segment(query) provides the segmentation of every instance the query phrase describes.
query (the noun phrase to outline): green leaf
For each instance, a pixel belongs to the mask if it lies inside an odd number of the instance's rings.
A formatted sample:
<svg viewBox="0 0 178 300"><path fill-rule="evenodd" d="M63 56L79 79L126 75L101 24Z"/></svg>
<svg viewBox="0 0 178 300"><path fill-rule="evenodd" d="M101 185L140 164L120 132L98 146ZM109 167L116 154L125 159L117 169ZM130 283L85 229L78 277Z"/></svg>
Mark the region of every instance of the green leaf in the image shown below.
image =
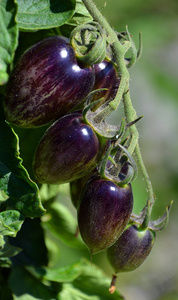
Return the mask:
<svg viewBox="0 0 178 300"><path fill-rule="evenodd" d="M81 24L88 23L94 20L86 8L82 1L83 0L76 0L76 6L75 13L64 25L60 27L62 34L69 37L72 30L77 26Z"/></svg>
<svg viewBox="0 0 178 300"><path fill-rule="evenodd" d="M69 194L69 184L67 183L65 184L58 185L52 184L54 185L46 184L42 184L41 188L40 189L40 196L42 200L43 201L47 201L52 199L58 195L59 193L61 197L62 196L68 196Z"/></svg>
<svg viewBox="0 0 178 300"><path fill-rule="evenodd" d="M15 238L9 238L9 240L10 244L16 247L20 247L24 250L20 253L15 257L14 257L12 261L14 266L17 265L31 265L40 267L41 266L46 266L48 263L48 255L47 250L44 239L44 232L42 228L41 227L41 222L40 218L33 218L35 219L26 218L20 230Z"/></svg>
<svg viewBox="0 0 178 300"><path fill-rule="evenodd" d="M102 298L97 297L99 296L92 295L88 295L83 291L74 287L72 284L67 283L63 285L62 293L61 291L60 296L60 300L66 300L64 299L73 300L102 300Z"/></svg>
<svg viewBox="0 0 178 300"><path fill-rule="evenodd" d="M9 277L9 286L11 289L14 297L12 298L15 300L30 300L34 299L43 300L57 300L56 294L51 287L44 284L37 279L32 276L28 271L21 267L19 267L12 269L12 270Z"/></svg>
<svg viewBox="0 0 178 300"><path fill-rule="evenodd" d="M79 276L80 276L83 270L84 265L85 265L83 261L80 261L73 264L64 267L49 269L51 268L45 268L40 270L36 270L44 277L42 278L50 281L61 282L71 282L77 278Z"/></svg>
<svg viewBox="0 0 178 300"><path fill-rule="evenodd" d="M82 275L80 276L72 283L74 288L74 294L76 294L76 290L81 293L83 292L86 296L86 298L66 298L69 299L82 299L95 300L93 299L100 300L119 300L123 299L122 295L116 290L114 294L110 294L108 290L109 290L110 285L111 281L111 278L108 278L102 270L98 267L85 259L84 261L86 265L83 269ZM95 298L91 298L94 296L95 294ZM61 300L65 299L61 298ZM65 289L67 286L66 284Z"/></svg>
<svg viewBox="0 0 178 300"><path fill-rule="evenodd" d="M37 268L27 267L27 270L20 268L16 268L12 271L10 276L9 285L15 295L19 295L24 296L28 294L39 299L49 299L49 291L47 287L51 286L51 282L53 282L53 286L56 286L56 290L57 294L55 299L64 300L122 300L123 298L120 293L116 290L114 294L111 295L108 290L110 285L110 280L97 266L93 265L87 260L82 260L71 265L61 268L57 269L41 268ZM47 294L42 294L46 291ZM43 284L44 281L46 285ZM57 289L59 290L57 293Z"/></svg>
<svg viewBox="0 0 178 300"><path fill-rule="evenodd" d="M15 49L17 48L18 40L18 27L16 23L15 19L17 12L17 5L11 0L1 0L0 3L0 85L1 85L5 84L8 80L9 75L8 74L7 69L9 65L13 61Z"/></svg>
<svg viewBox="0 0 178 300"><path fill-rule="evenodd" d="M31 217L37 217L43 215L45 211L42 206L37 185L30 179L27 171L22 165L22 160L19 156L18 136L15 133L5 121L0 121L0 146L1 144L0 153L0 179L1 201L3 197L4 203L2 204L17 210L26 216Z"/></svg>
<svg viewBox="0 0 178 300"><path fill-rule="evenodd" d="M60 239L67 245L74 248L82 249L86 249L86 247L80 237L80 236L76 237L75 235L77 228L77 222L76 220L69 210L63 205L56 201L56 202L52 203L47 209L48 214L44 216L44 220L43 227L51 231L54 235ZM45 222L46 217L47 221Z"/></svg>
<svg viewBox="0 0 178 300"><path fill-rule="evenodd" d="M16 255L20 252L21 252L22 249L19 248L14 246L10 245L7 237L4 237L0 235L0 259L3 258L11 257Z"/></svg>
<svg viewBox="0 0 178 300"><path fill-rule="evenodd" d="M59 0L61 1L51 0L52 1L45 0L41 1L41 0L30 1L22 0L17 0L18 5L19 9L18 10L18 14L17 18L20 29L25 30L35 30L44 29L61 26L68 20L69 20L74 13L75 9L75 0Z"/></svg>
<svg viewBox="0 0 178 300"><path fill-rule="evenodd" d="M37 128L28 129L17 127L18 126L14 127L15 132L18 136L20 151L20 155L23 159L23 165L28 171L28 173L31 179L35 181L32 163L34 154L40 139L43 135L47 128L47 126L44 126Z"/></svg>
<svg viewBox="0 0 178 300"><path fill-rule="evenodd" d="M0 213L0 234L3 235L7 235L13 237L15 237L18 231L19 231L24 220L24 219L21 214L17 211L13 210L8 210L10 211L5 211Z"/></svg>
<svg viewBox="0 0 178 300"><path fill-rule="evenodd" d="M82 1L83 0L76 0L76 5L75 14L73 16L70 20L65 23L69 25L75 26L86 23L93 21L93 19L92 17L86 8Z"/></svg>
<svg viewBox="0 0 178 300"><path fill-rule="evenodd" d="M0 259L0 268L10 268L12 264L10 258L4 257L6 258L2 257Z"/></svg>
<svg viewBox="0 0 178 300"><path fill-rule="evenodd" d="M63 286L62 290L60 294L60 300L66 300L64 299L73 300L110 300L108 299L115 300L119 300L123 299L123 298L119 292L117 291L116 290L114 294L110 294L108 290L110 285L110 280L97 266L93 265L89 262L87 260L83 260L83 263L85 263L85 266L83 268L82 274L75 279L72 283L64 283Z"/></svg>
<svg viewBox="0 0 178 300"><path fill-rule="evenodd" d="M48 201L49 199L53 199L59 192L60 185L54 185L46 184L42 184L41 188L40 189L40 196L43 202L44 201Z"/></svg>
<svg viewBox="0 0 178 300"><path fill-rule="evenodd" d="M50 281L57 284L63 283L63 284L57 299L62 300L111 300L122 300L123 298L120 293L116 290L114 294L111 295L108 290L110 285L110 279L105 275L103 271L93 264L93 266L87 259L83 259L75 263L61 268L52 269L48 268L40 268L28 267L27 269L31 275L37 279L45 282ZM47 284L50 285L50 283Z"/></svg>

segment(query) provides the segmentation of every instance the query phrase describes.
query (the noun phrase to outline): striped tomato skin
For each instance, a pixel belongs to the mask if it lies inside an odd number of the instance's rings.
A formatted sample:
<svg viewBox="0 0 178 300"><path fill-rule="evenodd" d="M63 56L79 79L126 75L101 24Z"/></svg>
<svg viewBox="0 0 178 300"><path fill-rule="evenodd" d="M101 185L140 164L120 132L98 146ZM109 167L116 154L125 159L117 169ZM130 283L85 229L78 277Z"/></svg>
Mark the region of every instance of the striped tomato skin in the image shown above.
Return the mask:
<svg viewBox="0 0 178 300"><path fill-rule="evenodd" d="M92 127L84 123L82 115L80 112L73 112L62 117L52 124L47 130L39 143L34 156L33 167L36 181L40 183L55 184L67 183L82 177L91 172L96 166L102 155L102 147L100 142Z"/></svg>
<svg viewBox="0 0 178 300"><path fill-rule="evenodd" d="M100 91L95 93L92 98L91 101L95 101L100 99L99 103L95 105L92 109L95 110L102 104L103 104L114 99L116 95L120 82L120 77L114 65L111 61L104 60L104 61L94 65L95 77L95 82L93 90L104 89L106 90Z"/></svg>
<svg viewBox="0 0 178 300"><path fill-rule="evenodd" d="M21 127L29 128L42 126L51 122L64 115L74 108L75 106L80 104L92 89L94 84L95 77L92 67L82 65L77 62L74 51L66 38L59 36L51 36L42 40L27 50L19 59L12 73L6 90L6 94L4 102L4 109L7 121Z"/></svg>
<svg viewBox="0 0 178 300"><path fill-rule="evenodd" d="M135 224L128 227L119 238L114 245L107 250L107 255L110 263L114 269L115 273L132 271L139 267L145 260L149 254L154 244L156 235L155 232L148 229L140 229Z"/></svg>
<svg viewBox="0 0 178 300"><path fill-rule="evenodd" d="M133 207L133 197L132 188L130 184L129 185L119 186L111 180L105 179L100 178L100 176L94 176L86 185L80 197L80 201L77 208L78 223L81 236L88 247L91 253L94 254L106 249L116 242L116 241L122 233L129 221L130 217Z"/></svg>

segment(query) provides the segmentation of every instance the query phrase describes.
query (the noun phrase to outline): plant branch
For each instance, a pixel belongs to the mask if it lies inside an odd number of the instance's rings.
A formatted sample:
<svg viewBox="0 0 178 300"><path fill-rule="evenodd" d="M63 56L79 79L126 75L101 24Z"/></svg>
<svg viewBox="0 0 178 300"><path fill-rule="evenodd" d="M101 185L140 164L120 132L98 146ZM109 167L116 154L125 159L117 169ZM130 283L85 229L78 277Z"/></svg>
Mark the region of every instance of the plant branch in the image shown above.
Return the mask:
<svg viewBox="0 0 178 300"><path fill-rule="evenodd" d="M122 99L123 98L124 107L125 115L127 123L134 121L137 117L136 112L132 104L129 91L129 74L128 69L125 63L125 54L131 46L134 53L133 59L135 62L136 56L136 51L133 47L131 37L129 40L122 44L119 40L114 30L110 26L106 19L102 15L95 5L92 0L82 0L84 4L90 13L94 20L100 24L106 32L107 42L111 44L111 48L113 52L115 61L118 68L118 71L121 78L120 84L116 95L115 99L110 102L108 106L106 106L97 116L99 120L101 114L101 120L108 115L114 110L116 110ZM134 152L139 166L141 170L146 183L149 197L150 206L152 207L154 203L155 199L153 191L151 182L143 161L138 143L139 133L134 123L129 129L131 136L131 141L129 145L128 150L131 156ZM127 29L128 37L129 33ZM139 52L137 55L139 56Z"/></svg>
<svg viewBox="0 0 178 300"><path fill-rule="evenodd" d="M122 98L123 93L127 84L129 81L129 73L125 63L125 54L131 46L131 43L128 41L123 44L120 42L115 31L111 28L109 24L99 11L94 3L90 0L82 0L84 4L94 19L96 21L105 29L107 37L107 42L111 44L111 47L113 51L116 64L118 68L118 72L121 78L120 84L116 95L115 99L110 102L109 105L109 110L107 106L104 110L105 112L102 113L107 116L108 115L114 110L116 110Z"/></svg>
<svg viewBox="0 0 178 300"><path fill-rule="evenodd" d="M127 124L137 119L137 115L135 109L134 109L131 101L130 94L129 90L127 90L127 92L123 94L124 112L125 112L126 122ZM128 150L130 153L132 155L137 144L138 144L138 140L139 136L138 131L135 124L133 124L133 125L129 127L129 131L131 136L131 140L129 145Z"/></svg>
<svg viewBox="0 0 178 300"><path fill-rule="evenodd" d="M147 188L148 196L148 200L150 204L150 212L154 204L155 200L155 196L153 191L152 184L149 177L148 173L144 164L140 150L138 143L137 144L135 148L135 150L134 152L137 159L137 161L138 163L144 178Z"/></svg>

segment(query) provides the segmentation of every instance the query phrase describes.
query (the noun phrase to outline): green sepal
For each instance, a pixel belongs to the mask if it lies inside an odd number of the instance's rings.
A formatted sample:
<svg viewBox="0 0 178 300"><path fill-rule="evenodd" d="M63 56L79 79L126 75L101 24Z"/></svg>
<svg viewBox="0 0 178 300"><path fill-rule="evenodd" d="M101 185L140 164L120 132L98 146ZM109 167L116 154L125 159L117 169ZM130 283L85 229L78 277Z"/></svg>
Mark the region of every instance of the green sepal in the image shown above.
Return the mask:
<svg viewBox="0 0 178 300"><path fill-rule="evenodd" d="M90 65L96 64L103 61L106 56L106 36L105 32L99 24L95 22L91 22L91 23L79 25L71 32L70 40L71 44L75 51L76 57L83 63Z"/></svg>

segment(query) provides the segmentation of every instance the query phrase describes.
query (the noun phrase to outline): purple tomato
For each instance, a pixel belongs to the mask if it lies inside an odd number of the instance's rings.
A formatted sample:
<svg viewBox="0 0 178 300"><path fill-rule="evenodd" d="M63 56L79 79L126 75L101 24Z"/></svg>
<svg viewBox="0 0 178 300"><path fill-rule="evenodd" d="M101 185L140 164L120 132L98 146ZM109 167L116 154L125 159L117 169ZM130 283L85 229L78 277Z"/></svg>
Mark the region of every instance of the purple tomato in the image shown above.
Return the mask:
<svg viewBox="0 0 178 300"><path fill-rule="evenodd" d="M105 150L107 142L105 139L100 141L91 126L84 123L81 112L75 112L67 115L54 122L47 130L38 145L34 158L33 166L36 179L39 183L44 183L53 184L70 182L84 176L95 168L102 155Z"/></svg>
<svg viewBox="0 0 178 300"><path fill-rule="evenodd" d="M80 198L80 202L78 205L78 223L80 232L83 239L89 248L92 254L99 252L111 246L119 237L123 231L125 227L129 221L133 206L133 197L131 185L119 186L113 182L109 180L94 177L86 184L83 192Z"/></svg>
<svg viewBox="0 0 178 300"><path fill-rule="evenodd" d="M27 128L42 126L64 115L74 108L76 105L80 104L92 89L94 84L95 77L92 67L82 65L77 62L74 51L66 38L59 36L51 36L42 40L27 50L19 59L12 73L7 86L4 104L5 115L7 120L15 125Z"/></svg>
<svg viewBox="0 0 178 300"><path fill-rule="evenodd" d="M107 88L107 90L99 92L93 95L92 100L93 101L100 100L98 99L103 98L100 103L95 105L94 108L95 109L102 104L108 101L109 100L113 100L116 95L119 86L120 80L120 78L117 71L112 62L110 62L106 60L105 60L100 63L94 65L95 77L95 86L94 84L93 90L104 88Z"/></svg>
<svg viewBox="0 0 178 300"><path fill-rule="evenodd" d="M141 230L136 225L132 225L127 228L119 238L107 251L108 259L115 271L115 273L135 270L137 268L143 263L149 254L153 246L155 239L155 232L148 229Z"/></svg>

